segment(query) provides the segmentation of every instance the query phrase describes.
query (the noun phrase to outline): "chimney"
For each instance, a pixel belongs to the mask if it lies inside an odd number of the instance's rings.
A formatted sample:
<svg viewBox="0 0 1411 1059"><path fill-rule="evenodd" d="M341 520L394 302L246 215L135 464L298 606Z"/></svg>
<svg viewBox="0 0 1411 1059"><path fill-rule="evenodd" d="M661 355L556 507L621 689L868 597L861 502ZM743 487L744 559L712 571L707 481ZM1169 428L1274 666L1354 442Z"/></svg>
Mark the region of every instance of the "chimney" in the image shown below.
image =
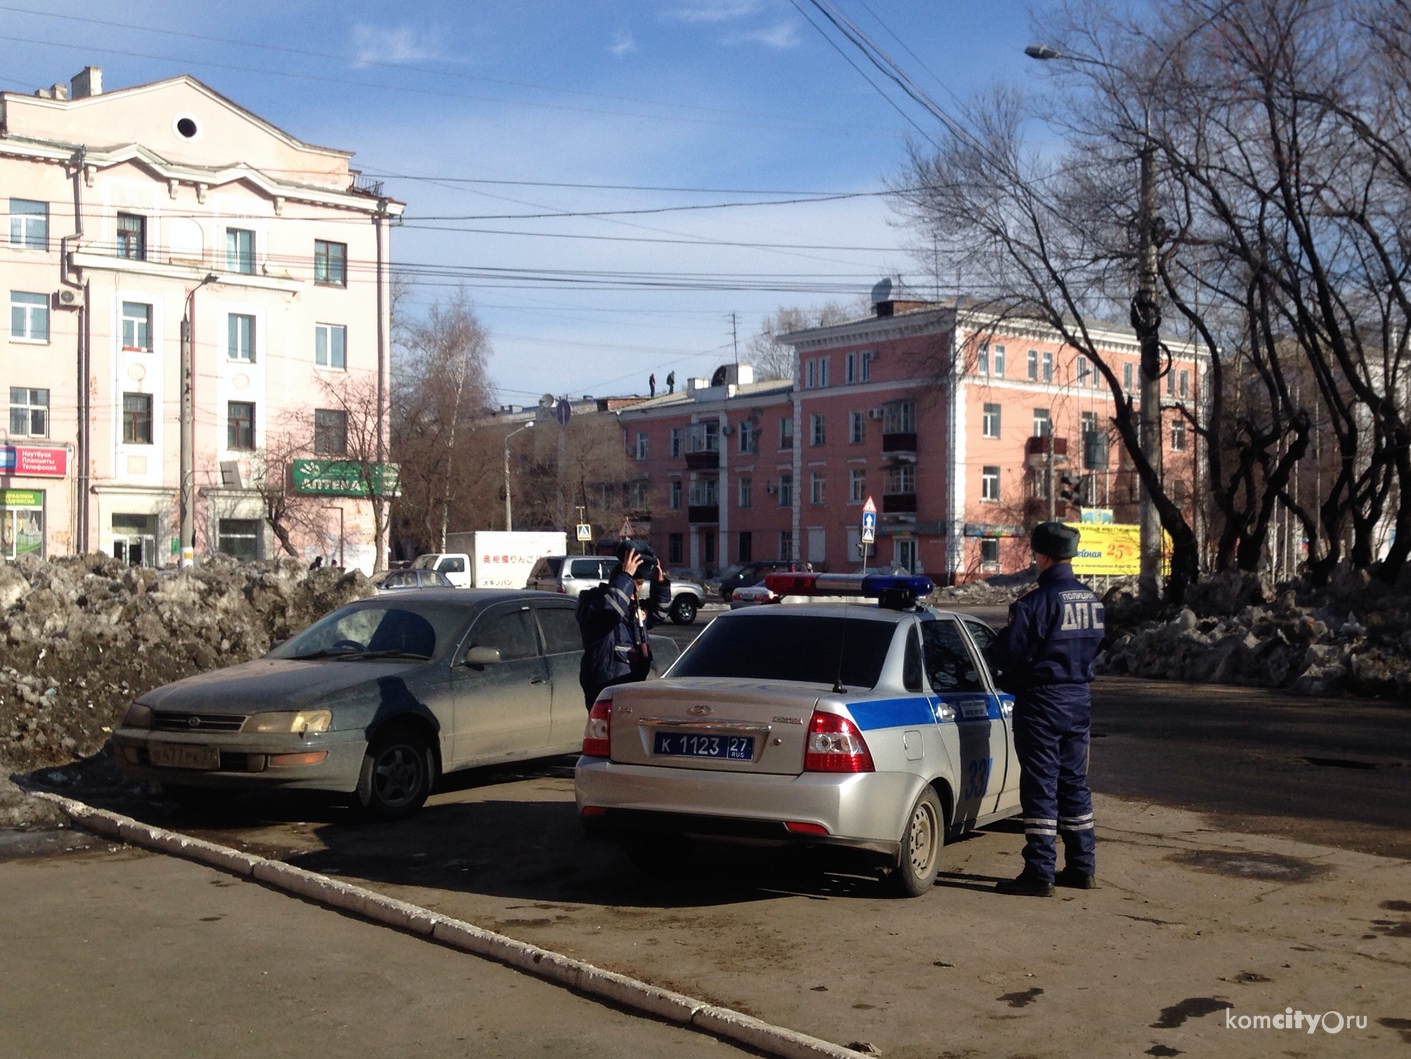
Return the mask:
<svg viewBox="0 0 1411 1059"><path fill-rule="evenodd" d="M68 86L62 83L56 83L47 89L42 88L36 90L35 97L59 100L64 100L68 98Z"/></svg>
<svg viewBox="0 0 1411 1059"><path fill-rule="evenodd" d="M87 66L71 79L71 98L76 100L102 94L102 68L91 66Z"/></svg>

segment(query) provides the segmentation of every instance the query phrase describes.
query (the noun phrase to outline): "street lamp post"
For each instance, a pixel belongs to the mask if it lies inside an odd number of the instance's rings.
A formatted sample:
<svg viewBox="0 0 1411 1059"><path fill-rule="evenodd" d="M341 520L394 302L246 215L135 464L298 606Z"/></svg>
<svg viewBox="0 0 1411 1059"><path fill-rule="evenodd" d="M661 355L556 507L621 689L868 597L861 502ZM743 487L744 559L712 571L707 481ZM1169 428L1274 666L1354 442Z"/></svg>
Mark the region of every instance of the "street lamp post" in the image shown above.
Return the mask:
<svg viewBox="0 0 1411 1059"><path fill-rule="evenodd" d="M185 313L180 330L181 347L180 388L179 466L180 484L179 566L185 568L194 565L194 478L194 358L194 298L197 291L206 285L220 280L218 274L210 273L186 295Z"/></svg>
<svg viewBox="0 0 1411 1059"><path fill-rule="evenodd" d="M504 480L505 502L505 531L512 531L512 510L509 439L519 433L532 428L536 425L532 421L506 435L504 443Z"/></svg>
<svg viewBox="0 0 1411 1059"><path fill-rule="evenodd" d="M1143 99L1143 143L1139 154L1138 237L1139 246L1138 287L1131 301L1131 321L1140 343L1140 403L1138 433L1140 449L1159 482L1162 477L1163 458L1159 380L1161 372L1160 328L1162 317L1158 281L1158 259L1154 232L1155 214L1155 147L1151 137L1149 104ZM1140 567L1139 594L1144 601L1154 602L1158 596L1163 541L1160 516L1146 482L1139 480ZM1097 66L1131 77L1125 69L1092 57L1065 53L1046 45L1029 45L1024 54L1039 61L1063 60Z"/></svg>

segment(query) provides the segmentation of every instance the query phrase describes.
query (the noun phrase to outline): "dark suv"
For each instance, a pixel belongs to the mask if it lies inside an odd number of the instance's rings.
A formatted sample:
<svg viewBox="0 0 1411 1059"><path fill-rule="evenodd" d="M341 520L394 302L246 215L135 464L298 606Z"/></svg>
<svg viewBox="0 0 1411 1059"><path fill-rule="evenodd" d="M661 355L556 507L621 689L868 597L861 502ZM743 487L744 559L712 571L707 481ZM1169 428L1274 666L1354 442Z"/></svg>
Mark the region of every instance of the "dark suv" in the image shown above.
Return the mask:
<svg viewBox="0 0 1411 1059"><path fill-rule="evenodd" d="M742 587L750 587L762 582L766 575L777 572L791 572L811 570L811 564L803 561L775 560L764 560L746 563L727 573L720 583L720 594L723 601L729 602L735 589Z"/></svg>

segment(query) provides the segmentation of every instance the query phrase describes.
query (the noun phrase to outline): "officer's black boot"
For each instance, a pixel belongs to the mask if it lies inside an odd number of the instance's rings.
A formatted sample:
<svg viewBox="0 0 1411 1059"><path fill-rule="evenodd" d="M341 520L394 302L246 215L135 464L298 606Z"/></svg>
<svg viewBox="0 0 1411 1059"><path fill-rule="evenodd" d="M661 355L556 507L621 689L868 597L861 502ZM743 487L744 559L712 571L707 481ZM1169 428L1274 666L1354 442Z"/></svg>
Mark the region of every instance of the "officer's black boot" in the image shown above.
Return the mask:
<svg viewBox="0 0 1411 1059"><path fill-rule="evenodd" d="M1001 880L995 887L997 893L1017 896L1050 897L1054 895L1054 884L1037 876L1025 871L1013 880Z"/></svg>
<svg viewBox="0 0 1411 1059"><path fill-rule="evenodd" d="M1065 867L1056 874L1054 882L1058 886L1079 889L1095 889L1097 886L1094 875L1088 874L1070 867Z"/></svg>

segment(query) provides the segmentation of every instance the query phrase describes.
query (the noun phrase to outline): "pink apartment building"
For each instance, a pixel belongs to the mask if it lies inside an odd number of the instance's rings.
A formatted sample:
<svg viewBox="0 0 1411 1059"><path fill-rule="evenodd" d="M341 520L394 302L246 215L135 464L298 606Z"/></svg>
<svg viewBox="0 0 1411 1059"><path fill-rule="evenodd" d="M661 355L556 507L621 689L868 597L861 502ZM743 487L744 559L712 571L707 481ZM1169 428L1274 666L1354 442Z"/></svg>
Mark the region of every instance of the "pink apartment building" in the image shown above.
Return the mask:
<svg viewBox="0 0 1411 1059"><path fill-rule="evenodd" d="M1051 515L1076 521L1085 508L1119 523L1136 521L1137 486L1112 427L1113 397L1097 369L1048 329L946 304L882 301L867 318L781 336L799 355L798 379L755 383L748 365L724 365L712 379L688 379L685 391L641 403L618 413L629 455L640 475L628 488L650 504L650 540L670 564L706 571L753 559L794 558L834 572L859 568L861 511L869 495L879 506L878 539L868 565L899 566L950 583L1028 567L1027 529ZM1176 406L1199 408L1200 356L1178 346L1165 382L1164 469L1173 497L1189 505L1194 498L1195 436ZM1094 335L1128 391L1137 392L1139 351L1133 333L1110 327Z"/></svg>
<svg viewBox="0 0 1411 1059"><path fill-rule="evenodd" d="M195 543L197 555L220 551L247 557L279 555L256 484L264 476L282 477L301 495L304 514L292 533L297 550L371 570L379 551L365 487L348 477L350 414L333 394L372 393L374 417L386 423L388 222L403 209L349 168L350 152L303 143L188 76L106 92L98 68L87 67L71 81L32 94L0 92L0 209L8 215L0 246L0 288L9 305L9 324L0 353L0 386L10 401L0 445L0 546L5 558L103 551L145 566L176 561L180 495L180 395L184 320L190 318L194 447Z"/></svg>

